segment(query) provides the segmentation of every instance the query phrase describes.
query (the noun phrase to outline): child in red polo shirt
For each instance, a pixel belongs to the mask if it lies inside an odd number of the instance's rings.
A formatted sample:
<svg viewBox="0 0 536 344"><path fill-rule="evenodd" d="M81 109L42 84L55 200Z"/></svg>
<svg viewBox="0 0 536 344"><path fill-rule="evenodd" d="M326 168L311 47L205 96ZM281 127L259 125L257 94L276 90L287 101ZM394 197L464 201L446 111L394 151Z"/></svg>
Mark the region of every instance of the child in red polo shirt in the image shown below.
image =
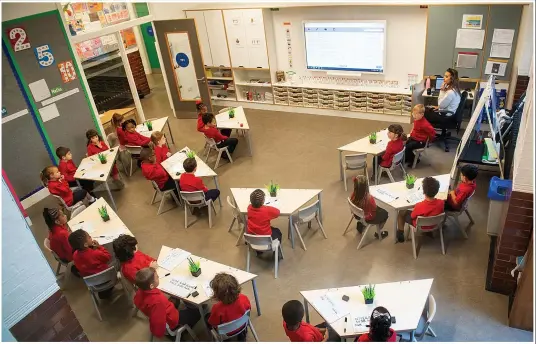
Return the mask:
<svg viewBox="0 0 536 344"><path fill-rule="evenodd" d="M140 153L140 158L142 162L141 167L142 173L146 179L150 180L155 182L161 191L173 190L176 196L179 197L179 191L175 182L168 174L160 164L156 162L156 157L153 150L149 148L143 148Z"/></svg>
<svg viewBox="0 0 536 344"><path fill-rule="evenodd" d="M122 234L113 241L113 249L116 257L119 261L121 265L121 273L127 280L134 284L136 273L140 270L147 267L157 268L158 266L156 259L138 250L137 246L138 242L136 238L129 235Z"/></svg>
<svg viewBox="0 0 536 344"><path fill-rule="evenodd" d="M68 183L70 187L77 187L78 185L76 181L74 176L76 172L77 168L72 159L72 154L69 148L60 146L56 150L56 155L60 160L58 166L60 172ZM82 180L84 179L78 181L83 189L90 193L93 189L94 185L94 182L89 180Z"/></svg>
<svg viewBox="0 0 536 344"><path fill-rule="evenodd" d="M388 168L391 166L394 157L397 153L401 152L404 148L404 144L407 140L407 136L404 132L402 126L398 124L392 124L387 128L388 132L387 135L389 139L384 154L378 157L378 164L383 167ZM376 167L374 164L373 169L373 174L376 175Z"/></svg>
<svg viewBox="0 0 536 344"><path fill-rule="evenodd" d="M60 208L44 208L43 215L45 222L49 229L49 236L48 236L50 248L63 262L67 263L73 261L73 250L68 240L70 231L67 225L67 217ZM76 267L72 264L71 271L75 276L80 277L80 275Z"/></svg>
<svg viewBox="0 0 536 344"><path fill-rule="evenodd" d="M149 318L150 330L153 335L157 337L170 336L174 342L176 337L173 332L178 328L186 324L193 328L200 318L199 310L187 308L178 311L175 305L157 288L159 285L159 276L154 268L149 267L139 270L136 274L136 285L138 289L134 297L134 304L139 310Z"/></svg>
<svg viewBox="0 0 536 344"><path fill-rule="evenodd" d="M450 191L450 192L445 203L445 210L450 211L455 211L460 210L463 203L469 197L475 192L476 188L476 184L475 180L478 174L478 167L474 165L464 165L461 169L461 182L454 191Z"/></svg>
<svg viewBox="0 0 536 344"><path fill-rule="evenodd" d="M408 167L411 167L413 163L415 157L413 151L414 149L423 148L425 145L427 140L432 140L436 135L435 130L432 126L424 116L425 108L423 104L418 104L414 106L412 112L412 116L414 120L412 130L410 134L410 137L406 143L405 156L405 161L408 165Z"/></svg>
<svg viewBox="0 0 536 344"><path fill-rule="evenodd" d="M271 227L270 221L280 216L280 210L274 207L264 205L265 199L265 195L263 191L258 188L251 193L250 198L251 203L248 207L247 212L248 217L247 222L248 233L255 235L271 235L273 240L278 239L281 244L282 241L282 232L277 228Z"/></svg>
<svg viewBox="0 0 536 344"><path fill-rule="evenodd" d="M251 309L251 305L248 297L242 294L240 286L236 278L230 274L224 273L217 273L210 283L210 286L213 291L213 298L218 301L212 307L208 322L212 327L216 328L218 325L227 323L240 318L246 313L246 311ZM247 332L247 328L232 340L234 341L246 341ZM227 334L230 336L235 333L240 331L240 329Z"/></svg>
<svg viewBox="0 0 536 344"><path fill-rule="evenodd" d="M313 326L308 323L302 321L304 314L304 308L301 302L297 300L292 300L285 303L282 309L283 323L283 327L287 336L288 336L291 342L340 342L341 338L332 329L328 328L326 322Z"/></svg>
<svg viewBox="0 0 536 344"><path fill-rule="evenodd" d="M169 157L171 156L169 149L166 144L166 139L163 133L159 131L156 131L151 134L151 145L150 145L153 149L155 153L157 163L160 163L164 161Z"/></svg>
<svg viewBox="0 0 536 344"><path fill-rule="evenodd" d="M373 197L370 195L368 181L367 177L363 175L360 175L354 178L354 190L350 198L351 202L359 208L363 210L365 217L365 221L369 224L378 224L382 230L388 218L388 212L382 208L377 206ZM356 230L361 234L363 230L363 223L355 216L358 221ZM381 231L382 239L388 236L388 231ZM377 233L373 234L377 239L378 237Z"/></svg>
<svg viewBox="0 0 536 344"><path fill-rule="evenodd" d="M363 334L356 339L357 342L396 342L397 336L395 331L390 328L392 322L390 313L386 308L382 307L376 307L373 311L371 315L369 329L369 333Z"/></svg>
<svg viewBox="0 0 536 344"><path fill-rule="evenodd" d="M150 138L142 135L136 131L136 123L134 119L129 119L122 123L122 127L124 134L125 141L125 145L140 146L147 146L151 142Z"/></svg>
<svg viewBox="0 0 536 344"><path fill-rule="evenodd" d="M432 177L427 177L423 179L422 184L423 191L425 198L424 200L416 204L412 211L408 210L400 212L398 217L398 221L397 242L404 242L404 228L406 223L416 226L416 221L417 217L429 217L438 215L444 212L444 201L435 198L439 190L440 185L439 181ZM424 227L421 229L425 230L428 229Z"/></svg>
<svg viewBox="0 0 536 344"><path fill-rule="evenodd" d="M205 113L202 117L203 122L204 126L202 131L206 137L211 138L216 142L216 147L220 148L226 147L231 155L233 153L238 143L238 139L229 137L220 133L216 127L215 122L215 116L211 113ZM222 158L228 159L227 153L222 154Z"/></svg>
<svg viewBox="0 0 536 344"><path fill-rule="evenodd" d="M110 149L95 129L91 129L86 132L87 144L87 153L88 157L104 152L106 152ZM119 179L119 172L117 168L114 163L111 173L114 183L118 188L123 188L124 186L123 182ZM96 156L92 159L98 160Z"/></svg>
<svg viewBox="0 0 536 344"><path fill-rule="evenodd" d="M41 179L43 183L48 189L50 193L58 196L62 198L66 205L69 207L81 201L86 200L90 204L95 202L95 198L89 194L86 190L81 189L77 189L73 192L70 188L68 183L60 172L58 168L54 166L47 166L41 173Z"/></svg>
<svg viewBox="0 0 536 344"><path fill-rule="evenodd" d="M185 171L181 176L179 182L181 190L186 192L203 191L205 195L205 201L210 199L213 203L218 198L220 194L220 190L216 189L207 189L203 182L201 178L194 176L197 168L197 162L195 158L186 158L183 163L183 167Z"/></svg>
<svg viewBox="0 0 536 344"><path fill-rule="evenodd" d="M85 277L93 275L103 271L109 268L109 263L112 257L110 253L87 233L86 231L80 229L70 233L68 240L74 251L73 256L73 261L81 276ZM101 292L99 292L99 298L104 299L110 297L113 291L113 286L111 288Z"/></svg>
<svg viewBox="0 0 536 344"><path fill-rule="evenodd" d="M118 113L114 113L112 117L111 123L114 128L115 128L117 137L121 146L124 146L126 143L125 134L122 127L122 124L124 120L124 115Z"/></svg>
<svg viewBox="0 0 536 344"><path fill-rule="evenodd" d="M204 114L205 114L208 112L208 108L207 107L201 100L197 100L196 103L196 108L198 112L197 125L197 131L202 132L203 132L203 128L205 125L202 118Z"/></svg>

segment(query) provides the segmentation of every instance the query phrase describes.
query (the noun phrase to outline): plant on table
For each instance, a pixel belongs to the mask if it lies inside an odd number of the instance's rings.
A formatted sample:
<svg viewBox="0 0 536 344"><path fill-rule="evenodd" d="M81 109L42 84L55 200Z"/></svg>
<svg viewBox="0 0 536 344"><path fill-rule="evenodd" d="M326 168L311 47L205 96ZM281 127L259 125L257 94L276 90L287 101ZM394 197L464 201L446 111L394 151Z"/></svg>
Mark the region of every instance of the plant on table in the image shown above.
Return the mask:
<svg viewBox="0 0 536 344"><path fill-rule="evenodd" d="M405 178L406 183L406 187L409 189L412 189L414 186L415 182L417 178L415 175L413 175L407 174Z"/></svg>
<svg viewBox="0 0 536 344"><path fill-rule="evenodd" d="M98 153L98 157L99 161L103 164L106 164L107 163L107 159L105 154L101 153Z"/></svg>
<svg viewBox="0 0 536 344"><path fill-rule="evenodd" d="M146 124L147 127L149 131L152 131L153 130L152 126L152 122L151 121L147 121Z"/></svg>
<svg viewBox="0 0 536 344"><path fill-rule="evenodd" d="M190 257L187 258L188 262L189 270L192 275L192 276L197 277L201 274L200 261L194 262L194 260Z"/></svg>
<svg viewBox="0 0 536 344"><path fill-rule="evenodd" d="M108 214L106 206L101 206L103 207L98 208L99 213L104 222L110 220L109 214Z"/></svg>
<svg viewBox="0 0 536 344"><path fill-rule="evenodd" d="M191 150L190 150L185 153L187 158L195 158L196 154L195 151Z"/></svg>
<svg viewBox="0 0 536 344"><path fill-rule="evenodd" d="M365 304L372 304L375 296L375 285L373 285L369 284L369 285L364 287L361 291L363 295L365 302Z"/></svg>
<svg viewBox="0 0 536 344"><path fill-rule="evenodd" d="M377 139L377 134L378 133L374 132L369 135L369 141L371 144L375 144Z"/></svg>
<svg viewBox="0 0 536 344"><path fill-rule="evenodd" d="M228 112L229 118L231 119L235 117L235 108L231 108Z"/></svg>
<svg viewBox="0 0 536 344"><path fill-rule="evenodd" d="M269 185L266 186L266 188L269 193L271 197L275 197L277 196L277 192L280 188L279 184L275 183L272 180Z"/></svg>

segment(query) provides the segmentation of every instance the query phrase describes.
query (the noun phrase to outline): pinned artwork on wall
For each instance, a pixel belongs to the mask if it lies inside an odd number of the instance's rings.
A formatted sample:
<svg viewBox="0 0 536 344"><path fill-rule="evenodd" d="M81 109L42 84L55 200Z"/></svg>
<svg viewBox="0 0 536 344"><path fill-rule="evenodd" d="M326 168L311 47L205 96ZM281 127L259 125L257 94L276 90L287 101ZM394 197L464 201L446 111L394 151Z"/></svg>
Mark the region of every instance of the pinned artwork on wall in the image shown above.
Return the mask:
<svg viewBox="0 0 536 344"><path fill-rule="evenodd" d="M287 48L287 52L289 69L293 67L292 48L291 33L290 29L291 27L291 23L289 22L284 22L283 24L285 29Z"/></svg>
<svg viewBox="0 0 536 344"><path fill-rule="evenodd" d="M30 42L25 30L22 26L18 26L20 27L15 27L7 29L6 32L13 50L16 52L24 50L31 48Z"/></svg>
<svg viewBox="0 0 536 344"><path fill-rule="evenodd" d="M67 60L69 61L65 61L58 63L58 68L60 72L60 74L62 78L63 83L68 83L76 79L76 74L72 60Z"/></svg>
<svg viewBox="0 0 536 344"><path fill-rule="evenodd" d="M55 60L54 55L53 57L52 51L49 45L45 44L34 48L34 52L36 57L38 61L39 67L42 68L48 67L54 64Z"/></svg>

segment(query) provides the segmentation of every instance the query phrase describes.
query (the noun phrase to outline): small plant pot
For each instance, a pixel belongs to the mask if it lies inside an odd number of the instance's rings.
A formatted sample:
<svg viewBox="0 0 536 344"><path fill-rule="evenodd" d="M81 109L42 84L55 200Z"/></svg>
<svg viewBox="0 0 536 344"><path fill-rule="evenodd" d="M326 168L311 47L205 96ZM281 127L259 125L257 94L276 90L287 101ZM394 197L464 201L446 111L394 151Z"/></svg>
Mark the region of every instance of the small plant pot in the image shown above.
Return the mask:
<svg viewBox="0 0 536 344"><path fill-rule="evenodd" d="M233 113L229 113L229 118L231 119L235 117L235 114Z"/></svg>
<svg viewBox="0 0 536 344"><path fill-rule="evenodd" d="M373 304L374 300L375 299L365 299L365 304Z"/></svg>
<svg viewBox="0 0 536 344"><path fill-rule="evenodd" d="M277 192L270 192L270 197L277 197Z"/></svg>
<svg viewBox="0 0 536 344"><path fill-rule="evenodd" d="M106 159L102 159L101 161L100 159L101 164L106 164L107 162L107 160Z"/></svg>
<svg viewBox="0 0 536 344"><path fill-rule="evenodd" d="M152 125L147 125L148 130L150 131L154 130L153 129Z"/></svg>
<svg viewBox="0 0 536 344"><path fill-rule="evenodd" d="M101 216L102 220L105 222L109 221L110 219L109 215L105 215L107 216Z"/></svg>
<svg viewBox="0 0 536 344"><path fill-rule="evenodd" d="M406 188L409 189L413 189L414 188L414 184L407 184L406 182Z"/></svg>
<svg viewBox="0 0 536 344"><path fill-rule="evenodd" d="M376 140L374 139L369 139L369 141L371 144L375 144L376 142Z"/></svg>
<svg viewBox="0 0 536 344"><path fill-rule="evenodd" d="M200 269L196 272L194 272L190 271L192 276L195 277L197 277L201 275L201 269Z"/></svg>

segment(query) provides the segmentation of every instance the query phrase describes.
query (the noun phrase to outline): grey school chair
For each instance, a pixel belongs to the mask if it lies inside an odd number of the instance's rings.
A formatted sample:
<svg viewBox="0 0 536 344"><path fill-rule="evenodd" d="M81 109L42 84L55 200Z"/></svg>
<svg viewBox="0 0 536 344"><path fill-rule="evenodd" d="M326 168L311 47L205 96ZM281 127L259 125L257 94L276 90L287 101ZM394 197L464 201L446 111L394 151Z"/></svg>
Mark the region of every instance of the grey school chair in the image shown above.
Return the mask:
<svg viewBox="0 0 536 344"><path fill-rule="evenodd" d="M205 161L209 162L208 161L209 155L212 150L216 150L218 153L215 164L214 169L215 169L219 166L219 162L224 151L227 155L231 164L233 163L233 161L230 153L229 152L227 147L218 148L216 143L214 139L204 136L206 141L205 150L204 155L205 153Z"/></svg>
<svg viewBox="0 0 536 344"><path fill-rule="evenodd" d="M251 310L247 310L242 317L233 321L219 325L215 328L211 330L212 335L215 341L220 342L227 341L230 339L236 338L237 336L245 331L249 328L253 336L258 343L259 339L253 326L250 320L250 314ZM231 335L227 335L233 332L239 330L239 331Z"/></svg>
<svg viewBox="0 0 536 344"><path fill-rule="evenodd" d="M208 207L209 223L209 228L212 228L212 213L211 208L216 216L217 212L211 199L207 200L205 199L205 195L203 191L199 191L189 192L181 191L180 194L184 202L185 218L185 228L188 228L188 211L195 208L201 208Z"/></svg>
<svg viewBox="0 0 536 344"><path fill-rule="evenodd" d="M438 337L434 331L431 326L431 324L435 316L437 309L437 305L434 296L431 294L429 294L428 299L424 308L416 330L411 332L409 338L407 338L407 333L401 333L401 341L420 341L427 335L434 337Z"/></svg>
<svg viewBox="0 0 536 344"><path fill-rule="evenodd" d="M69 212L69 219L74 218L73 214L77 209L81 208L82 210L86 209L86 207L83 202L84 201L79 201L79 202L70 206L67 206L67 205L63 199L63 198L57 195L51 194L53 197L57 199L60 206L61 206Z"/></svg>
<svg viewBox="0 0 536 344"><path fill-rule="evenodd" d="M250 266L251 250L262 252L274 252L275 270L275 278L277 279L278 275L279 253L284 260L284 256L282 248L278 239L272 239L270 235L255 235L244 233L244 238L248 246L247 252L246 271L249 272Z"/></svg>
<svg viewBox="0 0 536 344"><path fill-rule="evenodd" d="M72 211L71 215L71 219L73 219L79 214L85 210L87 208L84 206L80 206L82 207L78 207Z"/></svg>
<svg viewBox="0 0 536 344"><path fill-rule="evenodd" d="M414 155L414 159L412 165L412 169L414 169L415 168L417 163L421 156L425 155L427 149L429 144L429 138L427 138L426 142L424 146L425 147L415 149L412 151Z"/></svg>
<svg viewBox="0 0 536 344"><path fill-rule="evenodd" d="M390 166L386 168L381 166L378 166L377 171L376 181L376 185L378 185L380 180L381 180L381 176L383 172L386 172L390 180L390 181L394 183L395 181L392 174L391 173L395 168L399 167L402 170L404 177L406 174L403 164L405 150L405 146L400 152L396 153Z"/></svg>
<svg viewBox="0 0 536 344"><path fill-rule="evenodd" d="M320 207L320 201L318 200L312 204L306 207L299 209L296 217L296 221L293 225L295 231L301 243L304 250L307 250L305 245L301 234L299 230L299 225L307 223L309 229L311 229L311 224L312 220L316 220L323 235L326 240L327 236L325 232L321 221L319 217Z"/></svg>
<svg viewBox="0 0 536 344"><path fill-rule="evenodd" d="M364 211L353 203L350 198L347 198L347 202L348 202L351 214L351 218L343 234L343 237L347 233L353 220L355 219L363 224L364 228L361 239L357 247L357 251L360 249L366 237L368 232L372 226L376 226L376 232L378 236L379 240L382 240L380 224L370 224L366 222L365 218Z"/></svg>
<svg viewBox="0 0 536 344"><path fill-rule="evenodd" d="M474 195L474 190L473 192L470 196L465 199L461 206L460 210L456 211L446 211L445 214L446 214L443 225L444 224L445 224L448 218L452 218L454 221L457 227L460 231L466 240L468 238L467 231L463 229L459 221L459 216L461 216L464 212L468 217L470 221L470 222L469 226L475 223L474 222L474 221L468 210L468 208L469 202L473 195Z"/></svg>
<svg viewBox="0 0 536 344"><path fill-rule="evenodd" d="M361 154L345 155L345 165L343 170L344 178L345 191L348 191L347 184L347 177L346 170L359 170L363 169L368 181L367 160L367 153L359 153Z"/></svg>
<svg viewBox="0 0 536 344"><path fill-rule="evenodd" d="M231 232L235 223L236 222L237 222L238 228L240 231L240 233L236 243L237 247L244 234L245 226L245 221L242 215L235 204L234 203L230 196L227 196L227 202L231 208L232 210L233 215L233 219L230 226L227 232Z"/></svg>
<svg viewBox="0 0 536 344"><path fill-rule="evenodd" d="M409 224L405 224L409 227L411 234L413 253L414 259L417 259L416 245L415 234L425 232L432 232L439 231L440 235L441 245L443 256L445 252L443 233L443 225L445 218L445 213L441 213L441 214L433 216L428 217L418 216L416 220L416 225L414 226ZM422 229L423 226L428 227L433 227L425 230ZM406 235L407 240L408 235Z"/></svg>
<svg viewBox="0 0 536 344"><path fill-rule="evenodd" d="M126 164L124 161L124 157L127 156L131 159L132 159L131 155L129 153L126 149L125 146L120 145L118 138L116 133L111 133L107 135L107 140L109 144L109 147L112 148L117 147L118 149L118 159L121 163L125 176L129 175L127 171Z"/></svg>
<svg viewBox="0 0 536 344"><path fill-rule="evenodd" d="M141 146L125 145L125 148L128 153L130 157L130 171L128 175L131 176L132 176L133 170L133 159L134 161L133 155L139 155L141 152L142 148Z"/></svg>
<svg viewBox="0 0 536 344"><path fill-rule="evenodd" d="M151 181L152 186L154 190L154 193L151 202L151 206L155 203L157 195L161 196L159 201L160 203L157 213L157 216L161 214L162 212L162 208L165 202L166 198L166 196L170 195L175 202L178 207L181 205L173 190L168 190L162 191L158 186L155 181Z"/></svg>
<svg viewBox="0 0 536 344"><path fill-rule="evenodd" d="M73 263L71 262L66 262L59 258L57 254L50 248L50 242L48 238L44 238L44 245L45 249L51 253L58 264L56 270L55 275L56 277L61 276L61 275L65 277L65 281L66 283L70 275L70 269ZM63 273L60 272L62 266L66 267L65 268L65 272Z"/></svg>
<svg viewBox="0 0 536 344"><path fill-rule="evenodd" d="M184 333L184 331L187 331L195 342L199 340L189 325L186 324L175 330L174 331L170 329L168 325L166 323L166 330L167 334L173 337L175 337L175 342L180 342L181 340L182 333ZM149 319L147 318L149 317L136 307L134 306L133 318L134 317L135 317L140 313L143 315L144 319ZM154 342L154 336L151 332L150 337L150 342Z"/></svg>

